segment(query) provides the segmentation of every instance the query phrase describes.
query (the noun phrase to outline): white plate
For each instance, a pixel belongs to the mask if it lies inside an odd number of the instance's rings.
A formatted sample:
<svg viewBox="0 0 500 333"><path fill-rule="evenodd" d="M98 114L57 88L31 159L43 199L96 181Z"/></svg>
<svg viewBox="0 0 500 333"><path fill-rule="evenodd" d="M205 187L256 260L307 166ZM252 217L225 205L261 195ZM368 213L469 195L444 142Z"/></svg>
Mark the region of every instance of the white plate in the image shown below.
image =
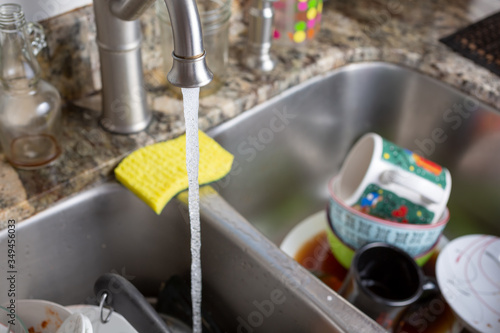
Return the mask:
<svg viewBox="0 0 500 333"><path fill-rule="evenodd" d="M138 333L132 325L121 315L119 313L113 312L108 323L102 324L100 320L100 315L99 306L87 305L72 305L67 307L71 312L75 313L79 313L83 314L90 319L91 323L92 323L93 333Z"/></svg>
<svg viewBox="0 0 500 333"><path fill-rule="evenodd" d="M458 317L462 319L464 325L472 332L493 333L500 333L500 238L486 235L469 235L452 240L441 252L436 263L436 275L442 293L446 300Z"/></svg>
<svg viewBox="0 0 500 333"><path fill-rule="evenodd" d="M61 305L51 302L43 300L30 300L20 300L16 301L16 314L22 321L27 329L33 327L34 331L38 333L55 333L62 324L71 314L71 312Z"/></svg>
<svg viewBox="0 0 500 333"><path fill-rule="evenodd" d="M291 257L294 258L296 254L305 242L309 241L315 236L322 232L327 230L328 224L326 213L326 209L319 212L310 216L295 226L287 235L282 242L280 246L281 250L283 251Z"/></svg>
<svg viewBox="0 0 500 333"><path fill-rule="evenodd" d="M81 313L73 313L66 319L56 333L93 333L92 325L88 317L87 317Z"/></svg>

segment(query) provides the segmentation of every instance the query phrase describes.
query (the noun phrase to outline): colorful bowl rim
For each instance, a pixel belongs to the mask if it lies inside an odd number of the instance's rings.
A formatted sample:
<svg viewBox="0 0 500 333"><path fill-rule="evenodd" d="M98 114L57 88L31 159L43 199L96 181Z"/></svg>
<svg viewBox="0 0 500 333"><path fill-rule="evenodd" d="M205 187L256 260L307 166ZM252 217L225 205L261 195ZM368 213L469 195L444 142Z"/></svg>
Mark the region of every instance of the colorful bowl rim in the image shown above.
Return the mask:
<svg viewBox="0 0 500 333"><path fill-rule="evenodd" d="M384 224L389 226L408 229L431 229L439 227L445 225L449 222L450 216L449 209L446 207L444 215L440 220L433 224L405 224L386 220L370 215L361 212L347 205L340 200L333 190L333 183L340 178L336 176L329 181L328 185L328 189L331 197L336 203L340 205L345 209L353 214L372 221Z"/></svg>
<svg viewBox="0 0 500 333"><path fill-rule="evenodd" d="M353 248L353 247L343 241L334 228L332 223L331 218L328 213L328 207L327 210L327 216L328 226L330 230L341 244L354 252L357 250ZM437 246L441 240L442 234L440 234L437 239L436 241L428 250L413 257L415 261L427 255L432 251L434 251ZM373 241L376 242L380 242L378 241Z"/></svg>

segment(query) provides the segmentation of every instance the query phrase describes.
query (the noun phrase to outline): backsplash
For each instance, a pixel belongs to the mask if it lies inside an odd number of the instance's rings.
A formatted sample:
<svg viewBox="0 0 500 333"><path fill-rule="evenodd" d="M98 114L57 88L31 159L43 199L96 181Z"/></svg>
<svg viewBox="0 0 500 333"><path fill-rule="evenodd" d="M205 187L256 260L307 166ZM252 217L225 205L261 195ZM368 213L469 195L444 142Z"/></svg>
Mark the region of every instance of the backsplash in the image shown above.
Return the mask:
<svg viewBox="0 0 500 333"><path fill-rule="evenodd" d="M41 22L45 29L47 41L47 46L38 57L42 70L42 76L59 90L64 99L70 100L80 98L101 89L99 68L100 70L99 57L96 42L96 31L92 6L86 6L50 19Z"/></svg>
<svg viewBox="0 0 500 333"><path fill-rule="evenodd" d="M56 86L65 100L75 100L93 94L101 89L100 66L98 48L96 42L96 29L94 19L93 6L86 6L41 22L45 29L48 47L42 51L38 57L42 70L42 77ZM163 86L166 81L166 74L161 70L162 60L160 46L160 26L153 5L141 18L141 23L143 34L142 54L145 79L147 87L153 89ZM234 37L244 29L241 23L241 5L245 0L233 1L233 13L231 19L231 36Z"/></svg>

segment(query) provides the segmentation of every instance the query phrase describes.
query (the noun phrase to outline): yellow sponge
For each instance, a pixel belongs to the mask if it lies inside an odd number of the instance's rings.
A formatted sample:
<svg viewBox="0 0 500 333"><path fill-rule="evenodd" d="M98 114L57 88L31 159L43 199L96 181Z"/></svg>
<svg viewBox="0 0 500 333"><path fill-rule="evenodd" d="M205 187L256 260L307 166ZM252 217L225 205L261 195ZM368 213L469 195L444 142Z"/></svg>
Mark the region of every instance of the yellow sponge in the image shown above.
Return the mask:
<svg viewBox="0 0 500 333"><path fill-rule="evenodd" d="M175 139L155 144L139 149L128 156L115 168L115 175L118 180L152 208L159 215L166 204L178 193L188 188L188 180L186 166L186 139L183 135ZM199 146L200 154L199 177L199 184L204 185L218 180L225 176L231 169L234 157L216 142L199 130Z"/></svg>

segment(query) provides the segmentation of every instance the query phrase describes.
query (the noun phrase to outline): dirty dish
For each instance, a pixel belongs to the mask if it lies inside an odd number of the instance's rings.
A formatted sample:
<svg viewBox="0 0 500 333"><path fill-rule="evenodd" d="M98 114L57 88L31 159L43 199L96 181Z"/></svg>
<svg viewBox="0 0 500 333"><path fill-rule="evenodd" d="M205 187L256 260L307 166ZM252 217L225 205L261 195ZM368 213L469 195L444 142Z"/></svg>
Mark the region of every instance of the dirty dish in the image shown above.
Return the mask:
<svg viewBox="0 0 500 333"><path fill-rule="evenodd" d="M344 268L348 269L356 250L341 241L334 231L332 231L331 225L328 220L327 212L323 210L308 217L296 225L284 238L280 245L280 249L291 257L294 258L305 243L309 241L322 232L326 232L330 248L336 259ZM422 266L427 262L434 252L444 242L444 237L440 237L432 247L426 252L414 257L417 265Z"/></svg>
<svg viewBox="0 0 500 333"><path fill-rule="evenodd" d="M93 333L92 325L88 317L80 313L73 313L67 318L59 328L56 333Z"/></svg>
<svg viewBox="0 0 500 333"><path fill-rule="evenodd" d="M500 333L500 238L486 235L468 235L453 240L441 251L436 264L436 277L442 293L445 299L464 326L471 332L492 333Z"/></svg>
<svg viewBox="0 0 500 333"><path fill-rule="evenodd" d="M103 324L100 320L100 310L99 306L89 305L72 305L67 307L67 309L74 313L80 313L86 316L90 320L92 327L94 333L139 333L135 329L123 316L116 312L113 312L109 319L110 319L107 323Z"/></svg>
<svg viewBox="0 0 500 333"><path fill-rule="evenodd" d="M303 244L310 240L315 236L322 232L326 231L328 227L326 212L323 210L310 216L295 226L287 235L281 243L280 249L291 257L294 258L297 253L301 248Z"/></svg>
<svg viewBox="0 0 500 333"><path fill-rule="evenodd" d="M353 258L355 253L355 249L346 244L341 240L332 227L332 224L330 224L327 230L327 236L332 252L337 260L344 268L348 269ZM440 237L432 247L427 251L419 255L413 257L418 266L424 266L431 257L436 250L436 249L440 248L440 244L446 242L444 237Z"/></svg>
<svg viewBox="0 0 500 333"><path fill-rule="evenodd" d="M1 306L0 307L0 333L6 333L8 329L10 323L9 333L29 333L23 322L19 318L18 316L14 314L14 310Z"/></svg>
<svg viewBox="0 0 500 333"><path fill-rule="evenodd" d="M334 178L329 182L330 199L328 210L330 242L333 253L342 265L347 268L350 266L350 259L352 259L352 252L350 257L346 247L355 250L370 242L382 242L390 244L402 249L414 258L424 257L427 253L427 260L430 256L429 252L437 244L442 233L449 220L449 211L446 209L444 214L438 222L433 224L405 224L381 219L361 212L343 203L337 194L338 178ZM426 262L423 258L419 264ZM336 239L342 241L337 243Z"/></svg>
<svg viewBox="0 0 500 333"><path fill-rule="evenodd" d="M158 313L146 299L143 295L131 282L121 275L114 273L106 273L98 277L94 285L94 293L99 300L100 298L100 304L108 306L120 313L127 319L134 328L141 332L168 332L168 325L159 317Z"/></svg>
<svg viewBox="0 0 500 333"><path fill-rule="evenodd" d="M18 300L16 303L16 312L20 319L21 317L28 331L39 333L56 333L64 321L71 315L70 311L61 305L51 302L43 300Z"/></svg>
<svg viewBox="0 0 500 333"><path fill-rule="evenodd" d="M424 296L440 293L436 282L431 278L426 277L410 256L402 250L394 246L385 243L375 242L366 245L357 250L348 273L340 290L339 294L386 329L393 329L399 317L407 307L416 302Z"/></svg>
<svg viewBox="0 0 500 333"><path fill-rule="evenodd" d="M347 156L339 173L336 196L345 204L363 212L383 219L398 222L414 224L426 224L437 223L445 212L451 189L451 175L447 169L391 142L374 133L367 133L356 143Z"/></svg>

